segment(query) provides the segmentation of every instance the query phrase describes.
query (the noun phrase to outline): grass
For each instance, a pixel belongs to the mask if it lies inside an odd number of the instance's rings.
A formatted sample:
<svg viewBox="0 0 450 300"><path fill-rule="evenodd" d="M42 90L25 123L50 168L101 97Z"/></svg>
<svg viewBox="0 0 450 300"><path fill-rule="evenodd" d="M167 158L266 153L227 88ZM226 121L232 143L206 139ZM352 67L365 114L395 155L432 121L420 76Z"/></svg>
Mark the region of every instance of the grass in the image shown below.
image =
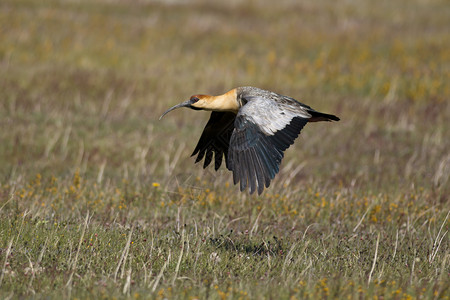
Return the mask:
<svg viewBox="0 0 450 300"><path fill-rule="evenodd" d="M448 299L450 282L449 204L450 184L450 105L449 7L446 1L333 2L320 0L304 2L280 1L276 6L268 1L219 3L191 2L54 1L6 0L0 4L0 211L0 298L79 298L285 299L350 298L399 299ZM218 94L242 85L252 85L290 95L319 110L340 116L341 122L308 125L286 155L279 175L260 197L238 192L228 171L203 170L189 158L209 114L181 109L159 122L158 117L167 108L197 93Z"/></svg>

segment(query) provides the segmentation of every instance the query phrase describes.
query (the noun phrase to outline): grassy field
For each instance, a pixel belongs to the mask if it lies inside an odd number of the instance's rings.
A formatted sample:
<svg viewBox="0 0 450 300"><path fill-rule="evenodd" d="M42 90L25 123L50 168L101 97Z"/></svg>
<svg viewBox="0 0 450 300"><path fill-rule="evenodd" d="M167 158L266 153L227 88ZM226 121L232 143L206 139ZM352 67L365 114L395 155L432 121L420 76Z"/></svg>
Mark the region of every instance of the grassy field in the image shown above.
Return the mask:
<svg viewBox="0 0 450 300"><path fill-rule="evenodd" d="M208 2L204 1L62 1L2 0L0 6L0 299L31 298L234 299L325 299L329 298L372 299L450 299L450 179L450 7L446 0L350 1L255 1ZM339 115L341 122L308 124L294 145L287 151L280 173L260 197L239 192L227 170L203 169L189 157L210 114L181 109L158 121L162 111L196 93L219 94L237 86L252 85L289 95L321 111Z"/></svg>

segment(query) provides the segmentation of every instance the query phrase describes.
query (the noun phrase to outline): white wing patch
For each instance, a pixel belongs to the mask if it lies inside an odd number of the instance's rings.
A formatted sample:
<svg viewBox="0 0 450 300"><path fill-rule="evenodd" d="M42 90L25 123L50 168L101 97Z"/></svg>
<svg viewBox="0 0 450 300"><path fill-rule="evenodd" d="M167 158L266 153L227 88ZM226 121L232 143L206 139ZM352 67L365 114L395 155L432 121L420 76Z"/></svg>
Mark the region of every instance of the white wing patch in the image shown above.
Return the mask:
<svg viewBox="0 0 450 300"><path fill-rule="evenodd" d="M244 116L249 121L257 125L264 134L270 136L283 129L291 122L294 117L299 117L308 119L312 116L305 111L297 109L296 113L282 104L266 98L260 97L251 97L247 98L248 102L240 110L238 114Z"/></svg>

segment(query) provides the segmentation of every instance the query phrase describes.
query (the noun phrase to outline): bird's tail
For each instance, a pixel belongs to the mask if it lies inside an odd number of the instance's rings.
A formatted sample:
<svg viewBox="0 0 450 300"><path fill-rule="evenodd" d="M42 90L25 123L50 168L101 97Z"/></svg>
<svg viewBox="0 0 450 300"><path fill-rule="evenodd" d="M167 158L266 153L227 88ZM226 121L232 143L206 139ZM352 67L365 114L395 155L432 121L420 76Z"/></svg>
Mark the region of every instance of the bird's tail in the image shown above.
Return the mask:
<svg viewBox="0 0 450 300"><path fill-rule="evenodd" d="M308 122L330 121L339 121L340 119L340 118L334 115L322 113L314 110L308 110L308 113L311 114L311 118L307 120L309 121Z"/></svg>

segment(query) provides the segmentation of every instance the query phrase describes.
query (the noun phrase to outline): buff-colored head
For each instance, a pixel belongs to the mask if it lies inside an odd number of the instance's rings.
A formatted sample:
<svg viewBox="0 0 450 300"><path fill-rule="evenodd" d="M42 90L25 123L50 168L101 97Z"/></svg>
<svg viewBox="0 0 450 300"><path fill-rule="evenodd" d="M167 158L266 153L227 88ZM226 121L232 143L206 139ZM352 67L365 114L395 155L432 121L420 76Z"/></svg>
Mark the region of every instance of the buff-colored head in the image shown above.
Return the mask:
<svg viewBox="0 0 450 300"><path fill-rule="evenodd" d="M178 108L183 107L187 107L196 110L221 111L231 111L237 113L239 105L236 99L236 90L234 89L225 94L217 96L204 95L200 94L195 95L191 96L189 100L179 104L172 107L166 111L161 115L160 119L165 115L171 111Z"/></svg>
<svg viewBox="0 0 450 300"><path fill-rule="evenodd" d="M214 96L198 94L190 97L191 108L199 110L206 110L215 97Z"/></svg>

